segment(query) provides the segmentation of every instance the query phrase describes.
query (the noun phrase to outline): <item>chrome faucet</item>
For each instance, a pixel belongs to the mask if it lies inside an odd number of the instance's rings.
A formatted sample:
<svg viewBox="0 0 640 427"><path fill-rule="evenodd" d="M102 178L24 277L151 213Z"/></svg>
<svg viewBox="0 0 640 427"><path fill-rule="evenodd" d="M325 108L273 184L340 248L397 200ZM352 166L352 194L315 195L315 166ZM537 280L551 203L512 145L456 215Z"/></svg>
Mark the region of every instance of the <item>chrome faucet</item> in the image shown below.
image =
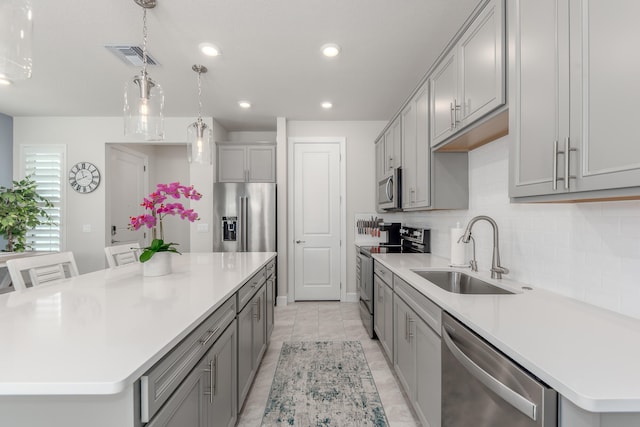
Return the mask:
<svg viewBox="0 0 640 427"><path fill-rule="evenodd" d="M463 243L468 243L472 239L471 230L475 223L480 220L485 220L490 223L493 229L493 251L491 273L491 278L496 279L501 279L503 274L508 274L510 270L500 265L500 258L498 242L499 238L498 231L498 225L493 219L487 216L481 215L475 217L470 220L461 239ZM475 247L475 240L474 245Z"/></svg>

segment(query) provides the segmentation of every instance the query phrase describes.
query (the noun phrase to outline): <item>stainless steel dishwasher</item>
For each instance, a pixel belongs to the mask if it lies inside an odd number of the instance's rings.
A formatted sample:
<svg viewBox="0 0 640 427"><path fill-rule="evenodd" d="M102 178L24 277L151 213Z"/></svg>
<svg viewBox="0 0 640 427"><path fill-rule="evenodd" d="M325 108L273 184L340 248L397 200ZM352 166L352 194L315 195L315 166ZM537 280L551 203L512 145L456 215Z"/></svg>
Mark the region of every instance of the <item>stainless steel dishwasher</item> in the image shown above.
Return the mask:
<svg viewBox="0 0 640 427"><path fill-rule="evenodd" d="M443 313L442 320L442 409L442 427L557 427L557 392L546 385L512 361L447 313Z"/></svg>

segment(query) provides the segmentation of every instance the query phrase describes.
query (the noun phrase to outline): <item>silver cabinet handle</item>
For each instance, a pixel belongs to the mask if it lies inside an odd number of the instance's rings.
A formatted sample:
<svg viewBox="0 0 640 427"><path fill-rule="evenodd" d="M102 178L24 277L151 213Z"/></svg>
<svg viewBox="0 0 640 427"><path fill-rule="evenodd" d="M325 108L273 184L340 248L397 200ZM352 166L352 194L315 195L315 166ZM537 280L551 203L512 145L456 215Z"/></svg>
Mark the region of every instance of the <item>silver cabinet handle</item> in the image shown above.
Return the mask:
<svg viewBox="0 0 640 427"><path fill-rule="evenodd" d="M570 139L568 136L565 140L565 167L564 186L567 191L570 186L570 179L575 179L577 176L570 176L570 153L577 151L577 148L570 148Z"/></svg>
<svg viewBox="0 0 640 427"><path fill-rule="evenodd" d="M447 347L455 358L460 362L467 371L490 390L499 396L505 401L531 419L536 421L537 417L537 405L522 396L496 379L479 366L457 347L447 332L446 328L442 328L442 337Z"/></svg>
<svg viewBox="0 0 640 427"><path fill-rule="evenodd" d="M303 240L296 240L297 245L298 244L305 243L307 242Z"/></svg>
<svg viewBox="0 0 640 427"><path fill-rule="evenodd" d="M409 341L408 330L408 314L409 313L405 312L405 340L408 341Z"/></svg>
<svg viewBox="0 0 640 427"><path fill-rule="evenodd" d="M415 323L415 320L411 318L410 314L408 317L409 318L408 329L408 341L411 342L411 340L414 336L413 332L412 334L412 329L411 327L412 323Z"/></svg>
<svg viewBox="0 0 640 427"><path fill-rule="evenodd" d="M450 130L453 130L455 126L454 112L455 110L454 104L452 101L450 104Z"/></svg>
<svg viewBox="0 0 640 427"><path fill-rule="evenodd" d="M206 392L204 392L204 394L209 396L209 399L210 403L213 403L214 387L214 360L212 359L211 361L210 359L208 364L209 368L203 371L209 373L210 385L210 391Z"/></svg>
<svg viewBox="0 0 640 427"><path fill-rule="evenodd" d="M388 159L389 163L388 169L393 169L393 157L390 156Z"/></svg>
<svg viewBox="0 0 640 427"><path fill-rule="evenodd" d="M213 364L214 362L214 368L213 386L213 396L217 395L217 372L218 362L217 364L218 354L214 355Z"/></svg>
<svg viewBox="0 0 640 427"><path fill-rule="evenodd" d="M220 325L213 330L208 330L209 334L206 339L202 340L200 340L200 342L204 347L210 341L212 337L216 335L220 328Z"/></svg>
<svg viewBox="0 0 640 427"><path fill-rule="evenodd" d="M558 149L558 142L559 141L555 140L553 146L553 165L552 182L552 186L553 190L557 190L558 172L557 167L558 169L558 159L557 159L559 154Z"/></svg>

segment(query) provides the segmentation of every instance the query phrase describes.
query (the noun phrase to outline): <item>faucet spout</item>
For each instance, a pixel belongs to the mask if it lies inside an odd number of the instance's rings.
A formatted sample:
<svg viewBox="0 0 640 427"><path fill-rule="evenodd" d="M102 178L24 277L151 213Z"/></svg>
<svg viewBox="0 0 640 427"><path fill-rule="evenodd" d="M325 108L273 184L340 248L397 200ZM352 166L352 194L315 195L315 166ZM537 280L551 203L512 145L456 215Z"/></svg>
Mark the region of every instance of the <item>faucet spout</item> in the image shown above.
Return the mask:
<svg viewBox="0 0 640 427"><path fill-rule="evenodd" d="M470 220L466 228L462 237L462 242L467 243L472 239L471 235L471 231L475 223L481 220L487 221L491 224L493 231L493 252L492 257L491 278L496 279L501 279L503 274L508 274L510 270L500 265L499 238L498 225L491 217L483 215L474 217Z"/></svg>

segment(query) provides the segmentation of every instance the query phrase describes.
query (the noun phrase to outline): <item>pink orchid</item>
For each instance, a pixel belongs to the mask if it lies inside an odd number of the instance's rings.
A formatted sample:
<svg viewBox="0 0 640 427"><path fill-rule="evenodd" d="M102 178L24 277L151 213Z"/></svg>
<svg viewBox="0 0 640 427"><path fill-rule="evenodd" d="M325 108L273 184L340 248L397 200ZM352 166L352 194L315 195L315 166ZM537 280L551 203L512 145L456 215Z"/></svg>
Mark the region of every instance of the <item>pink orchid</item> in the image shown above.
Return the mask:
<svg viewBox="0 0 640 427"><path fill-rule="evenodd" d="M157 230L159 227L159 238L164 241L163 230L163 218L167 215L175 216L178 215L182 219L186 219L193 222L199 219L198 214L192 209L186 209L182 203L164 203L168 198L179 199L182 197L192 200L200 200L202 195L195 190L193 186L186 186L182 185L178 182L174 182L167 184L158 184L156 190L147 196L140 205L151 212L130 218L129 229L136 230L144 226L153 230L153 239L158 238Z"/></svg>

